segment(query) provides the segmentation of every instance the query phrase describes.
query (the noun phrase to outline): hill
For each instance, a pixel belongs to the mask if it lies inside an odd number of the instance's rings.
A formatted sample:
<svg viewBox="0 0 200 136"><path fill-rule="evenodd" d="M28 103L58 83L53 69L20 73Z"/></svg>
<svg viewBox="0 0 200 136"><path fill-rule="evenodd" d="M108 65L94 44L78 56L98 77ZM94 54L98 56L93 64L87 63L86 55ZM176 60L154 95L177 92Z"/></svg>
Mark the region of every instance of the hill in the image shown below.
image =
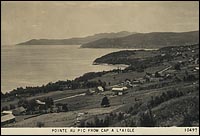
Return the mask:
<svg viewBox="0 0 200 136"><path fill-rule="evenodd" d="M22 43L16 44L19 45L74 45L85 44L89 42L94 42L92 41L98 40L104 38L117 38L127 36L133 34L132 32L122 31L121 32L113 33L101 33L90 36L85 37L81 37L65 39L32 39L28 41Z"/></svg>
<svg viewBox="0 0 200 136"><path fill-rule="evenodd" d="M124 50L116 52L113 52L100 57L94 60L93 64L97 65L100 64L114 64L112 65L119 64L124 64L128 65L133 66L137 69L148 67L151 65L156 65L164 61L165 60L170 60L176 57L177 57L177 52L179 52L181 51L187 54L193 54L193 57L199 58L198 57L199 51L198 53L199 48L199 44L193 44L195 45L179 46L170 46L161 48L158 50ZM192 50L196 53L191 53L191 51ZM181 55L179 54L178 54L179 56Z"/></svg>
<svg viewBox="0 0 200 136"><path fill-rule="evenodd" d="M116 38L105 38L101 39L91 42L84 44L80 47L87 48L160 48L168 46L188 45L199 43L199 31L192 31L190 32L183 32L179 33L171 32L162 32L142 33L138 33L130 35L124 37Z"/></svg>

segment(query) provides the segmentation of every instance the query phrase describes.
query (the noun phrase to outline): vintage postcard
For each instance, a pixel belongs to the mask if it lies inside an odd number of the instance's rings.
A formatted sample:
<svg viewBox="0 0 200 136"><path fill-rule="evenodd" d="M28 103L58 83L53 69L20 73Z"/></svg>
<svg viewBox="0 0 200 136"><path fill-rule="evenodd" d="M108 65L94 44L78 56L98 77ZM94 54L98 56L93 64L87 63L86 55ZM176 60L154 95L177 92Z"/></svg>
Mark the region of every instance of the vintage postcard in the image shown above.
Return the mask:
<svg viewBox="0 0 200 136"><path fill-rule="evenodd" d="M87 135L199 135L199 1L109 1L12 1L1 1L1 135L8 135Z"/></svg>

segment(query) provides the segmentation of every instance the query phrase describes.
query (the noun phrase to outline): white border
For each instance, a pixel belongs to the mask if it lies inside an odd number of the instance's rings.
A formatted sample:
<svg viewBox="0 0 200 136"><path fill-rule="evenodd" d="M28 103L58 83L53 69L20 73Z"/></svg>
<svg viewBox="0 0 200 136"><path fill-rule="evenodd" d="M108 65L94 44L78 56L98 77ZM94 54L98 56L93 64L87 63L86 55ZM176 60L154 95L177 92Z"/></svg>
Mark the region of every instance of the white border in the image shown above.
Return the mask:
<svg viewBox="0 0 200 136"><path fill-rule="evenodd" d="M95 128L72 128L74 127L69 128L65 128L61 127L63 128L1 128L1 135L199 135L199 127L151 127L115 127ZM185 130L191 130L186 132Z"/></svg>

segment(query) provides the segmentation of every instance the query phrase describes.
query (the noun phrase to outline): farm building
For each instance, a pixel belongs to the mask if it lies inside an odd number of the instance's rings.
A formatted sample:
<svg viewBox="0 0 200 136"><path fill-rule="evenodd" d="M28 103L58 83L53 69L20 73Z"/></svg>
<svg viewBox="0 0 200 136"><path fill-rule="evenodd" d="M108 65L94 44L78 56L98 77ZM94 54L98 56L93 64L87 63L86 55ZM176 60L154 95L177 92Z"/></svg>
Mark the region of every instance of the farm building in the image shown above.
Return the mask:
<svg viewBox="0 0 200 136"><path fill-rule="evenodd" d="M3 126L7 124L15 122L15 117L12 113L4 114L6 113L1 113L1 126Z"/></svg>
<svg viewBox="0 0 200 136"><path fill-rule="evenodd" d="M12 114L12 111L3 111L2 114Z"/></svg>
<svg viewBox="0 0 200 136"><path fill-rule="evenodd" d="M140 84L140 81L139 81L135 79L131 82L134 84Z"/></svg>
<svg viewBox="0 0 200 136"><path fill-rule="evenodd" d="M39 101L41 100L36 100L36 103L40 105L45 105L45 102Z"/></svg>
<svg viewBox="0 0 200 136"><path fill-rule="evenodd" d="M113 90L112 91L117 95L123 95L128 88L126 87L115 87L111 89Z"/></svg>
<svg viewBox="0 0 200 136"><path fill-rule="evenodd" d="M25 108L21 106L22 107L14 108L16 109L12 110L12 112L15 116L18 115L23 114L27 111L26 110Z"/></svg>
<svg viewBox="0 0 200 136"><path fill-rule="evenodd" d="M99 92L103 92L104 90L105 89L101 86L98 86L97 88Z"/></svg>

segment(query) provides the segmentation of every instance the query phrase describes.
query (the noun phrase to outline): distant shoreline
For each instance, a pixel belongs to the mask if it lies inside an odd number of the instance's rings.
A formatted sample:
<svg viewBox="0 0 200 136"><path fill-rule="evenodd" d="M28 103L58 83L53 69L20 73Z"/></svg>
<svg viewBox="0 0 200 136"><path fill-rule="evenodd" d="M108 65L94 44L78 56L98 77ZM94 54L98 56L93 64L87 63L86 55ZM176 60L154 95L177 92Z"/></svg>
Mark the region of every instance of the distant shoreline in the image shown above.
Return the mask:
<svg viewBox="0 0 200 136"><path fill-rule="evenodd" d="M93 65L98 65L111 66L116 66L120 68L125 68L131 65L121 64L115 64L103 63L99 63L93 62Z"/></svg>

